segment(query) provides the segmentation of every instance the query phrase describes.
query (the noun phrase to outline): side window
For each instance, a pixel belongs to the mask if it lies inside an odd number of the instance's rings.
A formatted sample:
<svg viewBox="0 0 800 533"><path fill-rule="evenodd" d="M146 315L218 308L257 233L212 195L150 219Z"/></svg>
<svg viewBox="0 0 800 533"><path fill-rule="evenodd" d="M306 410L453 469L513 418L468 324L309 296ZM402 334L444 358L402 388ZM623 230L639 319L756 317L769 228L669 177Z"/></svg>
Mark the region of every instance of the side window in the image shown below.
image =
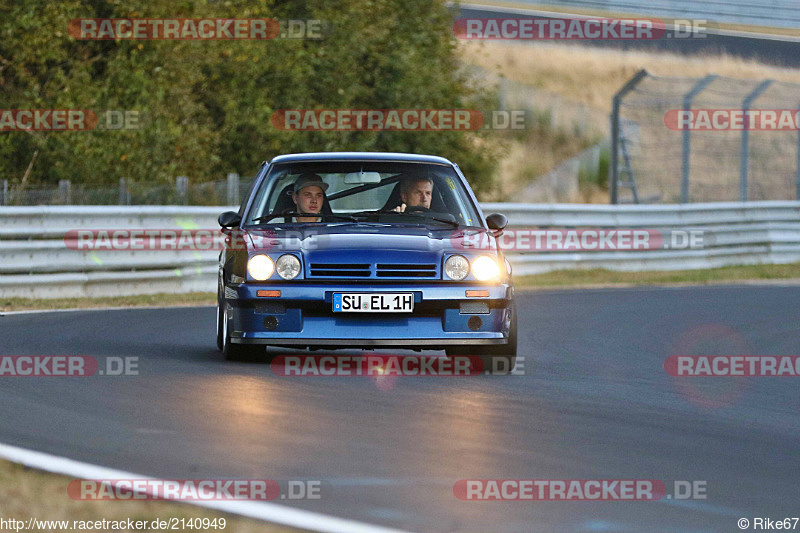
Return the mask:
<svg viewBox="0 0 800 533"><path fill-rule="evenodd" d="M274 181L272 187L267 208L264 212L274 212L280 200L281 200L280 196L285 193L283 192L289 184L293 184L296 178L297 177L287 175L282 178ZM287 203L285 197L282 202L283 204Z"/></svg>
<svg viewBox="0 0 800 533"><path fill-rule="evenodd" d="M265 170L268 166L265 162L259 169L253 179L250 183L248 187L246 192L242 198L238 211L239 215L243 216L246 206L253 192L255 187L258 182L260 177Z"/></svg>

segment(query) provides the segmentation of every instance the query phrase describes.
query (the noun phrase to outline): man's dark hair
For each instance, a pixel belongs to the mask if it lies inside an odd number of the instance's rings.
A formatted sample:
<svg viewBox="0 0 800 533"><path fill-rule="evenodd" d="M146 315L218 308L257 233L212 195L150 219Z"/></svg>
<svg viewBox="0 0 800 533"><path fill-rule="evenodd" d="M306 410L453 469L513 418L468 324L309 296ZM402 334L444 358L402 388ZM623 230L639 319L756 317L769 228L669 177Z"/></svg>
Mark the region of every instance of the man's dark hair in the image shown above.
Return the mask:
<svg viewBox="0 0 800 533"><path fill-rule="evenodd" d="M412 177L405 178L401 181L400 190L400 194L407 194L410 189L412 185L418 182L423 181L430 183L433 185L434 183L433 179L429 176L414 176Z"/></svg>

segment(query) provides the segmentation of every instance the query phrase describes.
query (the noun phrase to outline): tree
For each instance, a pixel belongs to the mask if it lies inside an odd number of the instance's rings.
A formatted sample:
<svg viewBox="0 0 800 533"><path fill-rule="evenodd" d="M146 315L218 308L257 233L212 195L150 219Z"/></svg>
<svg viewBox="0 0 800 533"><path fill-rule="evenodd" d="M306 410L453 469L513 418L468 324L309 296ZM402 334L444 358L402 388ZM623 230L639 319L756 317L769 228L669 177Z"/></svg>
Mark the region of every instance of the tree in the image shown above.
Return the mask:
<svg viewBox="0 0 800 533"><path fill-rule="evenodd" d="M287 132L272 127L270 117L277 109L460 109L489 107L490 97L471 88L468 78L460 72L452 29L453 16L441 0L334 0L313 5L295 0L269 2L188 0L179 4L166 0L136 0L123 3L110 0L67 0L56 4L43 0L29 0L0 10L0 85L3 109L61 109L132 110L140 113L141 129L50 132L0 132L0 173L19 185L34 154L39 151L27 182L52 186L61 178L88 185L115 184L121 176L142 184L170 184L176 175L189 175L194 182L221 179L228 171L250 176L261 161L281 153L331 150L397 151L443 155L457 161L478 190L488 187L495 157L480 132ZM326 21L326 39L300 39L187 41L165 40L75 40L66 31L72 18L245 18L318 19Z"/></svg>

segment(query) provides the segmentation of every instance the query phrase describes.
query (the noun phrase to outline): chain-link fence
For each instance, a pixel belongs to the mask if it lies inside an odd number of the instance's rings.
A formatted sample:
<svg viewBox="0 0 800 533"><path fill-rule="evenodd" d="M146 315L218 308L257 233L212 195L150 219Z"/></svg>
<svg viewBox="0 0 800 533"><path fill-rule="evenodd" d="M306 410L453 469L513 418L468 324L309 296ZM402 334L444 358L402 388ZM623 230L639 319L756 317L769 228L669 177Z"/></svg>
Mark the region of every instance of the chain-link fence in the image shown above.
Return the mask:
<svg viewBox="0 0 800 533"><path fill-rule="evenodd" d="M117 187L92 187L73 184L67 180L62 180L57 188L24 188L14 187L6 180L0 179L0 206L12 205L19 206L42 205L215 205L239 205L250 186L252 178L240 178L236 173L230 173L225 180L200 183L195 183L186 176L177 177L174 185L154 185L121 179Z"/></svg>
<svg viewBox="0 0 800 533"><path fill-rule="evenodd" d="M610 179L612 203L672 203L800 199L800 85L768 80L741 80L710 75L704 78L655 77L642 70L615 97L612 119L612 156Z"/></svg>

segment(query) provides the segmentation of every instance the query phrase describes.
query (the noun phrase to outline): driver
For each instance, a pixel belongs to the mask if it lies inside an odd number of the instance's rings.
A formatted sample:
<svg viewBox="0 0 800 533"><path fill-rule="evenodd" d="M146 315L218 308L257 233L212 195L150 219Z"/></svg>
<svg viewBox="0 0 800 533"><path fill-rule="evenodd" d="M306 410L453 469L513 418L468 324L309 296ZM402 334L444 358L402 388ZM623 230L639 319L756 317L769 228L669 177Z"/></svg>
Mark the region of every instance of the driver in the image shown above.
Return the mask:
<svg viewBox="0 0 800 533"><path fill-rule="evenodd" d="M325 199L325 192L330 185L325 183L319 175L312 173L306 173L299 175L294 184L292 198L295 204L297 213L320 215ZM320 216L296 216L297 222L320 222Z"/></svg>
<svg viewBox="0 0 800 533"><path fill-rule="evenodd" d="M405 179L401 182L400 193L402 204L394 209L395 212L405 212L407 208L414 207L420 207L429 210L431 205L433 186L433 179L429 177L414 177Z"/></svg>

